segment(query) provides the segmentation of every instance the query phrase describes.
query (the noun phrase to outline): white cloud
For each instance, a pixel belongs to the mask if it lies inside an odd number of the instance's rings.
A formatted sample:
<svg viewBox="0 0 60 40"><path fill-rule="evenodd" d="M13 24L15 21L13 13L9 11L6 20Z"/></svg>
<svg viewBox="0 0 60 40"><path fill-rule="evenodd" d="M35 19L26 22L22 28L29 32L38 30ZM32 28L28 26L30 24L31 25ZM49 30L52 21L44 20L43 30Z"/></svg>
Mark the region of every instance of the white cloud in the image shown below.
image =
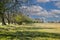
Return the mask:
<svg viewBox="0 0 60 40"><path fill-rule="evenodd" d="M31 5L33 6L23 6L19 8L23 10L23 13L26 13L31 15L35 15L42 16L40 15L44 16L48 15L48 12L45 10L40 6Z"/></svg>
<svg viewBox="0 0 60 40"><path fill-rule="evenodd" d="M60 14L60 10L56 10L55 8L55 10L51 10L51 13L56 14Z"/></svg>
<svg viewBox="0 0 60 40"><path fill-rule="evenodd" d="M49 0L52 1L60 1L60 0Z"/></svg>
<svg viewBox="0 0 60 40"><path fill-rule="evenodd" d="M57 15L54 17L58 18L60 16Z"/></svg>
<svg viewBox="0 0 60 40"><path fill-rule="evenodd" d="M60 0L37 0L37 2L44 2L45 4L45 2L56 1L60 1Z"/></svg>
<svg viewBox="0 0 60 40"><path fill-rule="evenodd" d="M43 8L39 6L22 6L21 9L22 9L26 12L31 13L35 13L40 12Z"/></svg>
<svg viewBox="0 0 60 40"><path fill-rule="evenodd" d="M49 2L51 0L37 0L37 2Z"/></svg>
<svg viewBox="0 0 60 40"><path fill-rule="evenodd" d="M40 6L37 6L34 5L30 6L23 6L19 8L24 11L21 12L31 15L41 16L46 17L59 17L55 14L60 14L60 10L56 10L56 9L49 11L49 12L45 10L45 9Z"/></svg>
<svg viewBox="0 0 60 40"><path fill-rule="evenodd" d="M55 7L56 5L59 9L60 7L60 1L59 1L55 3Z"/></svg>
<svg viewBox="0 0 60 40"><path fill-rule="evenodd" d="M60 10L59 10L53 9L55 10L52 10L48 13L50 13L49 16L55 17L59 17L60 13Z"/></svg>

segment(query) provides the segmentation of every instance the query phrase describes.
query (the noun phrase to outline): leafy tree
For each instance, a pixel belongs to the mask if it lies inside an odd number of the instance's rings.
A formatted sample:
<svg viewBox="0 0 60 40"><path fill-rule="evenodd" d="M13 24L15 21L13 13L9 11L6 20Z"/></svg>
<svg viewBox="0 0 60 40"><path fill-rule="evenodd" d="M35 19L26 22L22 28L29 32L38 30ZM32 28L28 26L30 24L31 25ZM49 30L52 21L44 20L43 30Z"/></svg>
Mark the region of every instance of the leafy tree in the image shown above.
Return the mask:
<svg viewBox="0 0 60 40"><path fill-rule="evenodd" d="M17 23L21 25L23 23L31 23L32 21L32 19L25 15L21 13L18 14L17 12L17 16L15 13L14 19L15 23Z"/></svg>
<svg viewBox="0 0 60 40"><path fill-rule="evenodd" d="M16 5L16 2L13 6L9 7L5 5L9 5L7 4L12 2L12 0L0 0L0 16L2 20L2 24L5 25L6 25L4 18L5 16L5 11L9 10L10 9ZM17 2L17 0L14 1Z"/></svg>
<svg viewBox="0 0 60 40"><path fill-rule="evenodd" d="M5 20L5 12L9 11L7 10L11 10L18 4L21 4L17 1L19 0L0 0L0 16L2 20L2 24L5 25L6 25ZM9 18L9 13L8 15L8 19L7 17L8 23L10 23ZM22 0L19 2L26 2L26 0ZM22 5L20 5L20 6L21 6ZM17 8L17 7L16 6L16 8Z"/></svg>

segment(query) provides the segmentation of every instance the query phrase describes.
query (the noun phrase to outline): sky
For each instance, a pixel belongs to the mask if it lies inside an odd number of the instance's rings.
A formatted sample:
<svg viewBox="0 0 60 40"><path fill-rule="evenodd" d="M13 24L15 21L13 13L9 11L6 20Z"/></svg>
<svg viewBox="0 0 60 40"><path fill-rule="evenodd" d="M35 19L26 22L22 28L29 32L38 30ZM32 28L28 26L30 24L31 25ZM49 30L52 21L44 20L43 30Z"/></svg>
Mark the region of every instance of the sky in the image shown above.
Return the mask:
<svg viewBox="0 0 60 40"><path fill-rule="evenodd" d="M38 18L43 19L47 21L60 21L60 0L29 0L26 2L21 4L23 5L19 8L23 11L22 12L28 15L30 15L31 18Z"/></svg>

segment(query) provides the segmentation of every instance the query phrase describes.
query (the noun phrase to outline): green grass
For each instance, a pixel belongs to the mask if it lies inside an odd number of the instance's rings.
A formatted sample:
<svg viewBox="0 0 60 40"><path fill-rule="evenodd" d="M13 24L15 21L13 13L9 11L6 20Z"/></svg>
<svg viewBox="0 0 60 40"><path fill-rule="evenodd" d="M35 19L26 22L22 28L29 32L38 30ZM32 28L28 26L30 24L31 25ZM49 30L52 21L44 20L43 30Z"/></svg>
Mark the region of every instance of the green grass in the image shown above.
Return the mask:
<svg viewBox="0 0 60 40"><path fill-rule="evenodd" d="M0 40L60 40L60 31L59 33L60 29L60 28L56 29L58 28L53 28L41 27L34 27L34 25L8 25L4 26L0 25ZM57 31L56 32L56 30L57 30Z"/></svg>

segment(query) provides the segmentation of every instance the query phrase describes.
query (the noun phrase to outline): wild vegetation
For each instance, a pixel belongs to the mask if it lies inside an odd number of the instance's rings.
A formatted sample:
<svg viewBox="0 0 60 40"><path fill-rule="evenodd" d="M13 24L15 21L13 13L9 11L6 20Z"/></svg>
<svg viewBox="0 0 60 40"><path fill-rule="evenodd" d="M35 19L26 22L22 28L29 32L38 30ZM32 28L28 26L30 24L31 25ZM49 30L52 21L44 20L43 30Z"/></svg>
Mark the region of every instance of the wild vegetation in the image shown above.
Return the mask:
<svg viewBox="0 0 60 40"><path fill-rule="evenodd" d="M0 40L60 40L60 26L58 26L56 27L56 25L59 25L59 24L54 24L54 23L46 23L47 25L45 25L45 23L40 23L40 26L39 23L35 23L35 24L26 24L26 25L12 25L11 23L10 25L2 26L2 25L0 25ZM48 27L48 26L52 25L51 27ZM55 26L55 27L52 27L52 26ZM37 25L36 24L37 24ZM43 25L44 25L44 26ZM46 26L47 26L47 27Z"/></svg>
<svg viewBox="0 0 60 40"><path fill-rule="evenodd" d="M19 7L21 7L22 6L21 3L27 2L28 0L22 0L22 1L18 1L18 0L0 0L0 40L60 40L60 23L43 23L43 21L40 23L38 21L36 21L29 17L29 15L26 15L20 11L19 11L20 10ZM12 4L13 4L13 5ZM17 10L18 9L18 10ZM19 11L19 12L18 12Z"/></svg>

